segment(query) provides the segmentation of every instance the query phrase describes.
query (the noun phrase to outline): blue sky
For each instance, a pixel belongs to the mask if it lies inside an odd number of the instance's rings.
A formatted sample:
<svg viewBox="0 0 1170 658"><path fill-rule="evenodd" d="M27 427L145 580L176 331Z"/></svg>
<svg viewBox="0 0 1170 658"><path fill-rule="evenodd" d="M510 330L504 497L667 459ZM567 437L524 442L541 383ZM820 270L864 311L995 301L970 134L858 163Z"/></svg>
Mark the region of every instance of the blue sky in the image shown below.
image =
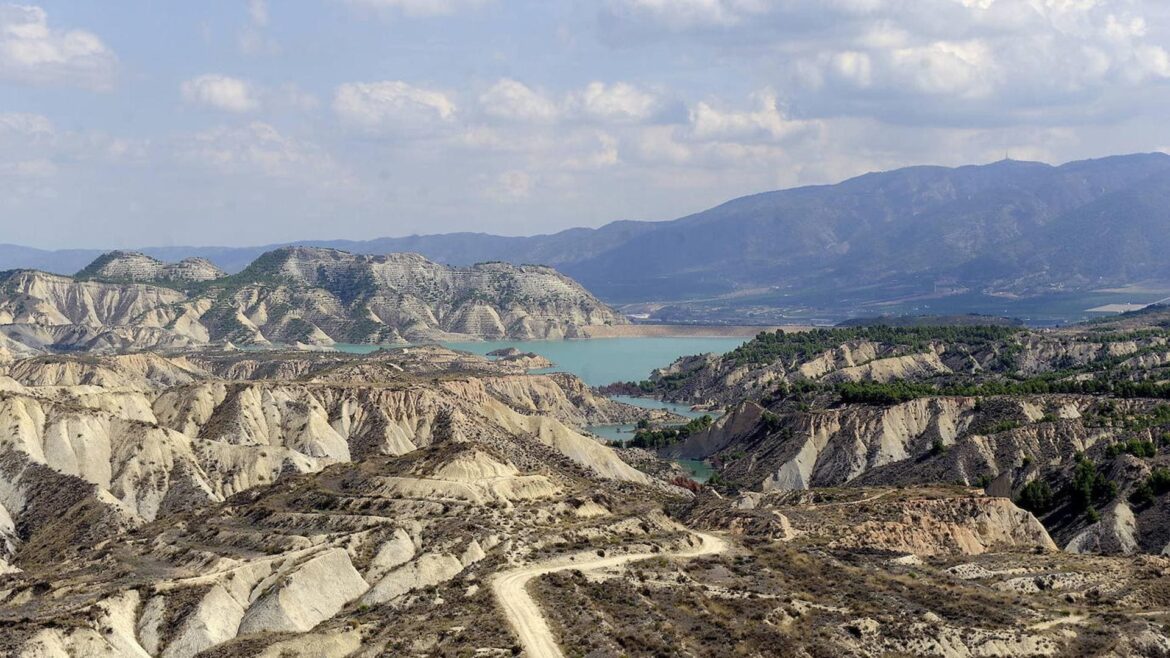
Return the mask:
<svg viewBox="0 0 1170 658"><path fill-rule="evenodd" d="M1051 162L1170 147L1170 122L1164 121L1170 72L1170 3L1134 0L341 0L171 2L78 0L11 5L0 0L0 241L46 247L119 247L177 244L257 244L309 238L362 238L466 230L525 235L623 219L669 219L745 194L794 185L832 182L864 172L913 164L966 164L1011 157Z"/></svg>

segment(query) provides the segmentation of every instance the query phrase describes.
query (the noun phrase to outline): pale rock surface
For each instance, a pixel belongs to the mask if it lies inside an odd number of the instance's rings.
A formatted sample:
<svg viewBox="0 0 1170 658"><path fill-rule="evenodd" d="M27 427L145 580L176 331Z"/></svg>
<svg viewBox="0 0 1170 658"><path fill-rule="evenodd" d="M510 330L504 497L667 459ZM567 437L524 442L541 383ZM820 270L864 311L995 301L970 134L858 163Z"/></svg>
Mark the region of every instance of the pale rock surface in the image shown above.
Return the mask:
<svg viewBox="0 0 1170 658"><path fill-rule="evenodd" d="M347 603L359 597L370 588L354 568L347 553L342 549L332 549L319 556L314 557L290 572L285 574L250 606L239 626L240 634L264 632L304 632L336 614Z"/></svg>
<svg viewBox="0 0 1170 658"><path fill-rule="evenodd" d="M459 558L445 553L425 553L413 561L386 574L362 597L361 602L373 605L392 601L412 591L437 585L449 581L463 571L465 567Z"/></svg>
<svg viewBox="0 0 1170 658"><path fill-rule="evenodd" d="M1074 536L1066 545L1065 550L1072 553L1092 553L1129 555L1139 552L1137 525L1132 509L1124 501L1116 501L1113 505L1104 511L1100 520Z"/></svg>

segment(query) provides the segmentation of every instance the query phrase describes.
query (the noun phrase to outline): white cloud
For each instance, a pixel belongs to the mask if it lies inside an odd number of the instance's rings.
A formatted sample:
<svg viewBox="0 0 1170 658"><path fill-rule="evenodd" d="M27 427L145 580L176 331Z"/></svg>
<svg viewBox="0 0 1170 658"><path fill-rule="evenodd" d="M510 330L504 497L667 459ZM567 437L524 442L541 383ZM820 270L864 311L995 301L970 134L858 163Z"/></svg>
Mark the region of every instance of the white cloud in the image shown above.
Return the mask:
<svg viewBox="0 0 1170 658"><path fill-rule="evenodd" d="M779 140L806 130L811 126L808 122L787 118L780 108L775 94L770 91L761 91L754 96L758 109L748 111L721 109L707 102L698 102L690 109L690 131L694 138L704 141L748 142L762 140Z"/></svg>
<svg viewBox="0 0 1170 658"><path fill-rule="evenodd" d="M560 163L560 168L568 170L585 170L606 168L616 165L620 162L619 143L615 137L605 132L598 132L584 139L586 152L569 156Z"/></svg>
<svg viewBox="0 0 1170 658"><path fill-rule="evenodd" d="M269 21L269 13L266 0L249 0L248 5L249 16L254 25L258 27L266 27Z"/></svg>
<svg viewBox="0 0 1170 658"><path fill-rule="evenodd" d="M321 187L348 187L355 184L355 179L325 151L314 144L286 136L269 124L256 121L243 126L221 126L198 133L181 141L177 148L179 161L200 165L222 175L249 175L301 184L309 183Z"/></svg>
<svg viewBox="0 0 1170 658"><path fill-rule="evenodd" d="M577 97L582 111L588 116L605 121L638 121L647 119L655 112L659 104L657 96L627 83L619 82L609 85L596 81L589 84Z"/></svg>
<svg viewBox="0 0 1170 658"><path fill-rule="evenodd" d="M568 91L556 98L513 79L505 78L499 80L479 96L478 105L485 115L490 118L533 123L551 123L569 120L606 123L638 122L648 119L658 110L661 103L658 95L624 82L607 83L595 81L581 89Z"/></svg>
<svg viewBox="0 0 1170 658"><path fill-rule="evenodd" d="M889 53L888 65L890 74L898 84L928 94L943 94L967 98L983 97L991 94L995 86L998 73L989 45L978 40L963 42L936 42L920 47L897 49Z"/></svg>
<svg viewBox="0 0 1170 658"><path fill-rule="evenodd" d="M419 17L450 15L460 11L479 8L489 0L347 0L353 5L382 10L394 10L406 15Z"/></svg>
<svg viewBox="0 0 1170 658"><path fill-rule="evenodd" d="M287 83L274 89L266 90L263 96L265 105L269 107L275 107L304 112L315 110L320 106L320 101L317 96L300 88L297 84Z"/></svg>
<svg viewBox="0 0 1170 658"><path fill-rule="evenodd" d="M218 74L205 74L181 83L181 94L186 102L228 112L243 113L254 111L260 108L260 101L252 84L240 79Z"/></svg>
<svg viewBox="0 0 1170 658"><path fill-rule="evenodd" d="M367 83L348 83L340 85L335 92L333 107L335 112L344 123L369 131L413 131L454 120L456 113L456 105L452 98L442 91L414 86L401 81L384 81Z"/></svg>
<svg viewBox="0 0 1170 658"><path fill-rule="evenodd" d="M770 3L766 0L612 0L609 4L609 9L619 15L628 18L650 20L675 29L706 27L733 26L740 23L750 16L765 13Z"/></svg>
<svg viewBox="0 0 1170 658"><path fill-rule="evenodd" d="M651 163L677 165L690 161L693 155L693 148L677 138L677 126L671 125L649 126L638 135L636 147L638 157L644 162Z"/></svg>
<svg viewBox="0 0 1170 658"><path fill-rule="evenodd" d="M650 40L673 39L695 57L724 57L771 77L772 84L798 103L802 117L872 116L886 122L950 125L974 122L989 125L1036 119L1043 112L1048 121L1097 121L1124 111L1131 112L1160 105L1158 101L1135 102L1135 93L1149 99L1170 77L1170 11L1160 3L1143 0L608 0L598 22L604 39L635 49Z"/></svg>
<svg viewBox="0 0 1170 658"><path fill-rule="evenodd" d="M27 136L42 137L55 135L54 126L50 119L41 115L28 113L0 113L0 134L11 133Z"/></svg>
<svg viewBox="0 0 1170 658"><path fill-rule="evenodd" d="M490 116L510 120L549 122L556 120L561 114L557 104L544 95L515 80L505 78L498 81L482 94L478 100L485 113Z"/></svg>
<svg viewBox="0 0 1170 658"><path fill-rule="evenodd" d="M265 31L270 21L269 7L266 0L248 0L247 5L249 20L250 24L239 31L237 37L237 43L239 51L246 55L275 55L281 52L280 44Z"/></svg>
<svg viewBox="0 0 1170 658"><path fill-rule="evenodd" d="M502 173L490 180L484 191L487 197L500 203L513 203L525 200L531 196L534 186L534 181L531 175L521 170L510 170Z"/></svg>
<svg viewBox="0 0 1170 658"><path fill-rule="evenodd" d="M47 13L39 7L7 4L0 6L0 78L27 84L57 86L76 86L96 90L109 90L113 85L118 60L97 35L83 30L68 30L49 27Z"/></svg>
<svg viewBox="0 0 1170 658"><path fill-rule="evenodd" d="M43 158L34 160L24 160L10 163L0 161L0 172L7 176L37 179L51 178L57 174L58 168L52 161Z"/></svg>

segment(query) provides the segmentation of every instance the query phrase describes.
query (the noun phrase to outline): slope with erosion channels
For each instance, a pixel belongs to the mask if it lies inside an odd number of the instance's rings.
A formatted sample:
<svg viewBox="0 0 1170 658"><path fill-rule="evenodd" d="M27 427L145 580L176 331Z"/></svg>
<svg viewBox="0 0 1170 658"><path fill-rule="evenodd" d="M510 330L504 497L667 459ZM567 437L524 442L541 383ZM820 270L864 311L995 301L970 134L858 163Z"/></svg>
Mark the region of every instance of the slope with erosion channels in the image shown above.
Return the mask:
<svg viewBox="0 0 1170 658"><path fill-rule="evenodd" d="M58 355L17 358L0 369L0 653L24 658L114 656L254 658L532 654L533 633L512 633L509 623L548 630L537 635L546 651L575 655L870 655L886 653L1013 656L1092 654L1111 646L1121 656L1170 649L1166 558L1134 559L1059 552L1045 525L1011 501L969 488L932 484L738 492L721 484L718 493L674 477L678 472L643 451L614 449L574 429L584 424L651 421L661 415L601 397L570 375L527 375L528 360L483 358L438 347L407 347L360 356L331 352L202 350L181 354ZM1080 540L1077 550L1108 553L1107 543ZM977 361L1002 335L969 350ZM515 574L534 576L522 590L509 586Z"/></svg>
<svg viewBox="0 0 1170 658"><path fill-rule="evenodd" d="M208 262L192 259L169 265L139 254L116 252L103 256L73 278L34 271L11 271L0 277L0 345L5 352L26 355L41 352L184 348L208 343L267 344L389 343L457 338L558 338L577 335L582 326L625 323L624 319L571 280L546 267L485 263L462 269L438 265L416 255L360 256L327 249L287 248L264 254L241 273L228 277Z"/></svg>
<svg viewBox="0 0 1170 658"><path fill-rule="evenodd" d="M192 655L217 647L242 656L333 619L343 609L373 623L369 608L428 608L438 593L457 601L455 615L482 618L468 640L511 647L505 630L481 623L495 613L488 592L477 594L480 578L503 565L541 559L544 555L601 546L633 551L666 550L690 536L662 513L656 502L685 492L626 465L613 450L575 431L577 423L633 421L649 412L600 398L570 375L523 375L518 366L430 346L358 356L335 354L206 352L171 358L148 354L95 357L41 357L15 361L0 376L0 520L0 612L5 630L0 636L4 655ZM362 634L340 620L310 644L312 655L332 655L322 646L351 646ZM388 644L403 641L390 625L361 641ZM415 638L422 643L429 632L421 621Z"/></svg>
<svg viewBox="0 0 1170 658"><path fill-rule="evenodd" d="M766 333L725 356L687 357L655 373L641 388L671 400L723 409L727 412L708 426L647 429L631 445L655 449L665 456L712 460L720 480L734 486L762 492L845 486L906 486L957 482L1013 499L1038 514L1057 542L1069 551L1161 554L1170 548L1170 310L1155 308L1070 329L1034 331L1010 327L854 327L792 334Z"/></svg>

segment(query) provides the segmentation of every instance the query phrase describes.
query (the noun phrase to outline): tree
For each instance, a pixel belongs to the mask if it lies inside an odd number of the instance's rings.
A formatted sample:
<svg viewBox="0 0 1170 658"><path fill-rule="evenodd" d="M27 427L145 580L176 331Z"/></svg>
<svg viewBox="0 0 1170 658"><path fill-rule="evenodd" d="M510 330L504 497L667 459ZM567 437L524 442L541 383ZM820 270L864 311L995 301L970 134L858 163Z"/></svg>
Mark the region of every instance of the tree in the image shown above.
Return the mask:
<svg viewBox="0 0 1170 658"><path fill-rule="evenodd" d="M1051 509L1053 501L1053 491L1046 481L1038 479L1028 483L1021 492L1017 502L1020 507L1037 515L1042 514Z"/></svg>

